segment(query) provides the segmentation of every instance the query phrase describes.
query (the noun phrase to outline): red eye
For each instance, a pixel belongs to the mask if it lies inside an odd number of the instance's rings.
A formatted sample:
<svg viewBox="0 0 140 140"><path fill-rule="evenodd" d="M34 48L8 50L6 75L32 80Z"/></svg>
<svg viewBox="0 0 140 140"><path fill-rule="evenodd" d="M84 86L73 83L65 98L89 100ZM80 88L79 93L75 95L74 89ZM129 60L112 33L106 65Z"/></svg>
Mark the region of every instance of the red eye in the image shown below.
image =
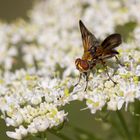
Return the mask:
<svg viewBox="0 0 140 140"><path fill-rule="evenodd" d="M76 68L82 72L84 72L88 70L89 70L89 65L87 61L85 60L83 60L79 58L78 57L75 61Z"/></svg>
<svg viewBox="0 0 140 140"><path fill-rule="evenodd" d="M80 64L81 66L84 70L88 70L89 69L89 65L87 61L86 60L82 60Z"/></svg>

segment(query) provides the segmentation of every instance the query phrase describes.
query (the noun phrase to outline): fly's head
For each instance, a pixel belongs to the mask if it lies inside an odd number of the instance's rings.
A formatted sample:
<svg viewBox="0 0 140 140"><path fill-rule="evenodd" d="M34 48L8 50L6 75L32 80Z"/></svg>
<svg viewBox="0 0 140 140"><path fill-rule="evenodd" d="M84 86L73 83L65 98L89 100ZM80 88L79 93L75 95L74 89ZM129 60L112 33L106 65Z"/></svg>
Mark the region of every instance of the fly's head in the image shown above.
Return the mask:
<svg viewBox="0 0 140 140"><path fill-rule="evenodd" d="M86 72L90 70L90 65L88 61L87 60L83 60L79 58L78 57L75 61L76 68L81 72Z"/></svg>

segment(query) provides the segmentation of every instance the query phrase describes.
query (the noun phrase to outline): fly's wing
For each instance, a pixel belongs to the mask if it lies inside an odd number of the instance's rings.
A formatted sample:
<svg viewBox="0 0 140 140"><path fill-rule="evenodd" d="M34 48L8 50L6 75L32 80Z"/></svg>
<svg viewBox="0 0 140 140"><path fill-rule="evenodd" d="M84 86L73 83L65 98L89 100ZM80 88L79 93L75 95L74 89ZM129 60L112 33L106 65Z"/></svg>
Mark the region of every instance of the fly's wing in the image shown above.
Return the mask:
<svg viewBox="0 0 140 140"><path fill-rule="evenodd" d="M101 59L108 59L113 57L118 54L120 53L113 49L111 50L106 50L106 51L102 53L102 55L97 58Z"/></svg>
<svg viewBox="0 0 140 140"><path fill-rule="evenodd" d="M105 50L111 50L119 46L122 42L122 40L121 35L116 33L117 34L112 34L105 39L101 44L101 47Z"/></svg>
<svg viewBox="0 0 140 140"><path fill-rule="evenodd" d="M79 23L81 34L83 44L84 50L84 52L88 51L93 47L95 47L98 41L97 40L93 34L89 31L88 30L85 26L81 20L80 19Z"/></svg>

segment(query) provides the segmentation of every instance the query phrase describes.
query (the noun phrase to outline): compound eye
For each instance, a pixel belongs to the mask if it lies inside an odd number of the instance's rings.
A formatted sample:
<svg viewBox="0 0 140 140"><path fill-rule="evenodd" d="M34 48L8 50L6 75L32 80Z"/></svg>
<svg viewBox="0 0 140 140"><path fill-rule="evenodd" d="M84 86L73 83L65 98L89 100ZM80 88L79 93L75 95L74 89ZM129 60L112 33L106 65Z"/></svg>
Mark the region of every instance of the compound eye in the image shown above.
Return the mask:
<svg viewBox="0 0 140 140"><path fill-rule="evenodd" d="M88 70L89 69L89 65L87 61L84 60L80 62L82 63L80 64L81 66L84 70Z"/></svg>

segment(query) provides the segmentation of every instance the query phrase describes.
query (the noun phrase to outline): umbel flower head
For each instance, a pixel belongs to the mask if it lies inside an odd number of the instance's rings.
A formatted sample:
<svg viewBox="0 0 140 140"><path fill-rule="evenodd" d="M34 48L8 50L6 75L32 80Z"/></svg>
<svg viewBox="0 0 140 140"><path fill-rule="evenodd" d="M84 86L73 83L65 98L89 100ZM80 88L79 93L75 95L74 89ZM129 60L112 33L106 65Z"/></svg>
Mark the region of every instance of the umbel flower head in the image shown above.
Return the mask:
<svg viewBox="0 0 140 140"><path fill-rule="evenodd" d="M59 108L69 102L69 94L68 90L69 86L68 80L62 81L61 81L57 79L50 80L50 79L38 77L37 75L29 74L23 70L19 70L21 71L16 71L16 73L15 74L9 73L5 73L4 79L1 79L1 83L0 102L0 107L2 115L1 116L5 121L7 126L11 126L16 127L15 132L10 132L8 131L6 132L9 137L16 139L21 139L30 134L34 135L40 132L45 131L61 124L65 121L67 114L64 110L60 110Z"/></svg>
<svg viewBox="0 0 140 140"><path fill-rule="evenodd" d="M139 100L140 98L140 79L139 73L140 75L140 68L139 70L140 64L140 51L135 48L130 48L125 44L123 44L123 49L120 49L120 57L119 59L123 62L124 66L121 66L116 63L115 60L111 60L107 62L109 66L108 68L110 76L111 74L113 79L113 80L118 83L116 85L111 81L106 80L108 77L104 69L96 67L95 66L96 71L97 72L92 75L91 76L89 82L88 90L87 92L82 94L83 99L85 99L88 107L91 111L91 113L95 113L98 110L102 110L103 106L107 105L107 109L117 111L115 110L120 110L123 106L125 103L125 108L127 111L128 103L133 102L137 99ZM84 90L83 83L81 83L78 88ZM77 92L77 99L79 95L80 96L81 92L81 90L78 94Z"/></svg>
<svg viewBox="0 0 140 140"><path fill-rule="evenodd" d="M122 109L123 105L127 109L129 102L135 102L135 99L140 99L140 51L139 47L140 41L140 25L138 24L140 20L140 15L137 11L140 5L140 1L122 1L114 1L110 0L106 1L93 0L76 0L72 1L68 0L46 0L42 1L39 1L30 12L30 20L27 22L23 20L17 20L12 24L0 23L0 87L0 104L1 118L5 120L7 126L12 126L14 130L6 132L9 137L16 139L22 139L29 135L36 135L47 130L49 130L60 125L65 121L67 114L62 108L65 105L74 100L86 101L87 108L91 110L91 113L96 113L96 111L100 111L106 105L108 110L116 111ZM128 28L127 24L133 26L133 30L127 33L127 36L123 44L117 49L120 53L119 58L121 62L125 65L124 67L120 66L112 59L108 61L108 70L113 80L118 83L115 87L111 81L107 81L107 76L103 67L98 66L93 69L93 74L90 75L89 84L87 92L84 92L85 84L84 78L78 86L74 88L74 85L77 81L78 72L73 64L76 57L81 55L81 42L80 33L78 27L78 22L81 18L89 27L97 37L102 39L108 34L115 33L118 27L122 29ZM21 68L27 69L22 71Z"/></svg>

